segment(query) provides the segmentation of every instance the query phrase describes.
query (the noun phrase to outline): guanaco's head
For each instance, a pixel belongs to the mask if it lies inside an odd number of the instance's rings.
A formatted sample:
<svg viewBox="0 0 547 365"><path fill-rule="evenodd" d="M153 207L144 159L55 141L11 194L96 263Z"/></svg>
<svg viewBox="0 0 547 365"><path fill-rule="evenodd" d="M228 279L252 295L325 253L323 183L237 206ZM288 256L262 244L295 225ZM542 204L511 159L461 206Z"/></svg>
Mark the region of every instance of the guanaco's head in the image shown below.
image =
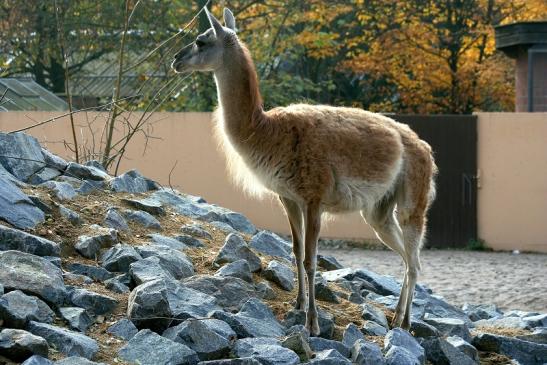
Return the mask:
<svg viewBox="0 0 547 365"><path fill-rule="evenodd" d="M174 71L178 73L194 71L214 71L221 67L225 53L229 49L238 43L235 31L235 19L233 13L227 8L224 9L224 17L225 27L205 8L207 16L212 28L197 36L196 40L190 44L186 46L176 54L171 66Z"/></svg>

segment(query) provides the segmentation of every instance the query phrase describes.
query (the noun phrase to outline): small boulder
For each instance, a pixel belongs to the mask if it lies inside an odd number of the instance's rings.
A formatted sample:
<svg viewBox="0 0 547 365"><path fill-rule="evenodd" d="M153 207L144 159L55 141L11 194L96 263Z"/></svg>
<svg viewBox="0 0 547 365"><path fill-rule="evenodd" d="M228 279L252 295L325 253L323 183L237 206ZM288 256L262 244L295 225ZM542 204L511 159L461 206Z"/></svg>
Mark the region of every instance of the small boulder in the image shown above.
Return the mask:
<svg viewBox="0 0 547 365"><path fill-rule="evenodd" d="M362 305L363 310L362 315L363 319L372 321L386 328L388 328L388 324L387 319L384 312L379 308L373 305L366 303Z"/></svg>
<svg viewBox="0 0 547 365"><path fill-rule="evenodd" d="M3 325L7 327L23 329L29 321L34 321L48 323L52 323L55 317L54 312L50 309L48 305L41 300L33 296L28 296L19 290L15 290L0 296L0 319L3 319Z"/></svg>
<svg viewBox="0 0 547 365"><path fill-rule="evenodd" d="M108 227L121 231L126 232L130 231L129 227L123 216L119 213L117 209L113 208L108 209L104 219L103 224Z"/></svg>
<svg viewBox="0 0 547 365"><path fill-rule="evenodd" d="M264 365L291 365L299 364L300 360L297 354L293 351L287 348L282 347L278 340L271 338L246 338L236 341L233 351L236 356L241 357L250 357L254 358Z"/></svg>
<svg viewBox="0 0 547 365"><path fill-rule="evenodd" d="M152 280L159 279L157 278L175 279L171 273L163 268L160 264L160 260L157 256L153 256L131 263L129 267L129 274L136 286Z"/></svg>
<svg viewBox="0 0 547 365"><path fill-rule="evenodd" d="M508 356L522 364L531 365L543 365L547 360L547 344L543 344L521 340L519 339L485 333L474 337L472 343L478 350L483 351L495 352L504 355Z"/></svg>
<svg viewBox="0 0 547 365"><path fill-rule="evenodd" d="M165 209L163 208L161 203L153 199L147 198L139 200L122 198L121 201L125 203L131 207L136 209L139 211L143 211L153 215L165 215Z"/></svg>
<svg viewBox="0 0 547 365"><path fill-rule="evenodd" d="M253 249L257 251L270 256L279 257L291 262L292 260L291 251L292 253L292 246L286 241L274 233L267 231L260 231L252 237L250 243L249 241L249 246Z"/></svg>
<svg viewBox="0 0 547 365"><path fill-rule="evenodd" d="M300 358L301 362L305 362L310 360L313 356L313 352L308 343L307 337L301 332L299 332L288 335L281 343L282 346L291 350L295 352Z"/></svg>
<svg viewBox="0 0 547 365"><path fill-rule="evenodd" d="M158 185L153 181L145 177L136 170L131 170L111 180L110 183L111 189L116 192L143 193L148 191L157 189Z"/></svg>
<svg viewBox="0 0 547 365"><path fill-rule="evenodd" d="M195 274L193 265L189 258L182 252L178 250L175 250L165 246L151 245L146 245L144 246L140 246L136 248L137 252L144 258L156 257L159 260L158 263L165 271L170 273L175 279L181 279L189 277Z"/></svg>
<svg viewBox="0 0 547 365"><path fill-rule="evenodd" d="M193 237L189 235L178 235L174 237L174 238L186 246L196 248L200 248L205 247L205 246L201 240Z"/></svg>
<svg viewBox="0 0 547 365"><path fill-rule="evenodd" d="M335 350L341 354L345 357L350 357L350 348L341 342L333 340L326 339L318 337L310 337L309 342L311 349L315 352L327 350Z"/></svg>
<svg viewBox="0 0 547 365"><path fill-rule="evenodd" d="M25 182L33 175L45 167L46 165L40 144L35 137L29 135L21 132L13 133L4 133L0 132L0 163L5 169L19 180Z"/></svg>
<svg viewBox="0 0 547 365"><path fill-rule="evenodd" d="M177 250L183 250L187 248L187 246L179 240L175 238L164 236L160 234L154 233L150 234L146 236L151 239L154 245L164 246Z"/></svg>
<svg viewBox="0 0 547 365"><path fill-rule="evenodd" d="M433 365L450 364L472 365L476 364L474 360L461 351L457 349L445 340L441 338L430 337L422 340L420 342L425 351L427 360L431 362Z"/></svg>
<svg viewBox="0 0 547 365"><path fill-rule="evenodd" d="M294 288L294 273L290 267L275 260L272 260L264 271L263 274L265 278L274 282L280 286L283 290L292 291Z"/></svg>
<svg viewBox="0 0 547 365"><path fill-rule="evenodd" d="M342 343L349 348L352 348L356 341L362 339L364 340L365 338L363 334L355 324L351 323L350 322L345 328L343 335Z"/></svg>
<svg viewBox="0 0 547 365"><path fill-rule="evenodd" d="M45 218L44 212L36 206L32 200L27 195L23 193L15 183L2 176L3 169L0 164L0 219L4 220L19 229L26 229L33 228L38 224L44 222Z"/></svg>
<svg viewBox="0 0 547 365"><path fill-rule="evenodd" d="M77 307L60 307L59 312L60 316L67 322L71 329L79 331L85 333L90 326L94 323L93 319L89 316L85 309Z"/></svg>
<svg viewBox="0 0 547 365"><path fill-rule="evenodd" d="M464 353L472 359L477 363L479 362L479 355L477 349L472 345L468 342L457 336L451 336L446 338L446 341L460 351Z"/></svg>
<svg viewBox="0 0 547 365"><path fill-rule="evenodd" d="M261 268L261 263L260 259L247 245L243 239L239 234L231 233L226 238L224 244L220 250L214 261L215 264L219 265L236 261L243 259L248 262L251 272L258 272Z"/></svg>
<svg viewBox="0 0 547 365"><path fill-rule="evenodd" d="M160 222L156 218L150 214L144 211L140 211L124 210L122 215L128 220L134 222L141 225L145 228L151 228L159 230L163 229L162 228Z"/></svg>
<svg viewBox="0 0 547 365"><path fill-rule="evenodd" d="M97 281L104 281L114 277L114 274L105 269L101 267L89 265L78 263L69 263L66 268L71 272L76 274L85 275Z"/></svg>
<svg viewBox="0 0 547 365"><path fill-rule="evenodd" d="M247 282L252 283L253 279L248 262L245 260L238 260L227 264L218 270L215 274L215 276L228 277L236 277L246 281Z"/></svg>
<svg viewBox="0 0 547 365"><path fill-rule="evenodd" d="M392 346L386 353L385 357L386 365L422 365L423 363L418 360L409 350L403 347L397 346Z"/></svg>
<svg viewBox="0 0 547 365"><path fill-rule="evenodd" d="M308 363L311 365L351 365L351 362L345 357L337 351L333 349L326 350L320 351L315 353L315 357Z"/></svg>
<svg viewBox="0 0 547 365"><path fill-rule="evenodd" d="M318 254L317 257L317 262L318 266L328 271L333 270L342 269L343 267L337 260L335 257Z"/></svg>
<svg viewBox="0 0 547 365"><path fill-rule="evenodd" d="M184 286L212 296L216 299L217 304L227 310L239 310L245 302L256 295L253 285L236 277L220 277L205 275L195 275L183 280L182 283Z"/></svg>
<svg viewBox="0 0 547 365"><path fill-rule="evenodd" d="M51 189L54 193L57 199L62 200L60 201L70 200L76 197L77 193L73 186L69 183L65 182L53 181L48 181L39 185Z"/></svg>
<svg viewBox="0 0 547 365"><path fill-rule="evenodd" d="M181 232L186 234L192 236L204 239L210 240L213 238L210 233L205 230L200 224L195 223L193 224L188 224L181 227Z"/></svg>
<svg viewBox="0 0 547 365"><path fill-rule="evenodd" d="M111 297L104 295L85 289L77 288L71 291L70 299L71 303L88 311L97 315L101 315L110 313L116 308L118 304L117 300Z"/></svg>
<svg viewBox="0 0 547 365"><path fill-rule="evenodd" d="M427 323L433 326L440 331L442 335L447 336L458 336L469 342L471 339L471 335L468 328L466 323L462 320L454 318L429 318L427 317L423 319Z"/></svg>
<svg viewBox="0 0 547 365"><path fill-rule="evenodd" d="M23 362L21 365L53 365L54 363L50 360L46 358L39 355L33 355ZM57 361L57 365L59 364Z"/></svg>
<svg viewBox="0 0 547 365"><path fill-rule="evenodd" d="M476 305L465 303L461 309L467 314L471 321L475 322L482 319L488 319L500 317L504 314L497 308L497 306L493 304L482 304Z"/></svg>
<svg viewBox="0 0 547 365"><path fill-rule="evenodd" d="M78 236L78 240L75 246L76 251L86 258L95 259L97 256L101 248L105 248L109 247L118 242L118 237L116 229L106 228L94 225L90 227L95 231L95 234L89 236L87 235Z"/></svg>
<svg viewBox="0 0 547 365"><path fill-rule="evenodd" d="M79 333L51 325L30 321L27 330L35 335L36 335L44 338L48 343L59 351L68 356L81 356L91 360L98 351L99 348L97 342L89 337Z"/></svg>
<svg viewBox="0 0 547 365"><path fill-rule="evenodd" d="M354 345L351 350L351 357L352 361L358 365L382 365L386 363L384 359L380 348L377 344L363 340L358 340Z"/></svg>
<svg viewBox="0 0 547 365"><path fill-rule="evenodd" d="M420 337L424 338L429 337L440 337L442 336L441 332L431 325L421 320L413 319L411 322L410 332L414 334L415 337Z"/></svg>
<svg viewBox="0 0 547 365"><path fill-rule="evenodd" d="M111 272L129 272L129 265L134 262L142 259L141 255L135 250L132 246L124 244L117 244L111 248L102 255L101 260L101 266L107 270Z"/></svg>
<svg viewBox="0 0 547 365"><path fill-rule="evenodd" d="M318 319L320 330L319 336L323 338L328 339L332 338L334 331L334 319L333 315L325 311L318 307ZM306 311L293 309L286 313L283 323L285 327L289 328L295 325L304 325L306 321Z"/></svg>
<svg viewBox="0 0 547 365"><path fill-rule="evenodd" d="M149 330L145 329L140 331L129 340L129 342L118 351L119 357L126 362L137 363L141 365L174 364L187 364L192 365L198 363L199 359L195 351L184 345L173 341L159 335Z"/></svg>
<svg viewBox="0 0 547 365"><path fill-rule="evenodd" d="M405 349L411 353L419 362L421 364L425 363L425 351L415 338L408 332L400 328L394 328L387 333L384 340L384 347L385 351L389 351L392 347L401 347Z"/></svg>
<svg viewBox="0 0 547 365"><path fill-rule="evenodd" d="M104 171L94 166L86 166L73 162L69 162L67 166L65 171L65 175L72 177L74 177L85 180L109 180L110 176Z"/></svg>
<svg viewBox="0 0 547 365"><path fill-rule="evenodd" d="M0 251L15 250L20 251L39 256L59 256L60 252L60 245L57 243L38 236L33 235L25 232L10 228L0 224Z"/></svg>
<svg viewBox="0 0 547 365"><path fill-rule="evenodd" d="M107 329L107 333L111 334L119 338L123 339L127 341L129 340L137 334L138 330L134 324L129 319L123 318L112 325Z"/></svg>
<svg viewBox="0 0 547 365"><path fill-rule="evenodd" d="M386 328L372 321L365 321L365 324L364 324L362 329L361 330L364 335L375 336L385 336L387 332Z"/></svg>
<svg viewBox="0 0 547 365"><path fill-rule="evenodd" d="M9 329L7 328L0 331L0 355L8 358L14 361L22 361L33 355L39 355L47 358L49 350L48 344L44 338L32 334L26 331L18 329Z"/></svg>
<svg viewBox="0 0 547 365"><path fill-rule="evenodd" d="M81 219L79 214L63 205L59 205L59 211L60 215L66 219L73 225L79 225L83 223L83 220Z"/></svg>

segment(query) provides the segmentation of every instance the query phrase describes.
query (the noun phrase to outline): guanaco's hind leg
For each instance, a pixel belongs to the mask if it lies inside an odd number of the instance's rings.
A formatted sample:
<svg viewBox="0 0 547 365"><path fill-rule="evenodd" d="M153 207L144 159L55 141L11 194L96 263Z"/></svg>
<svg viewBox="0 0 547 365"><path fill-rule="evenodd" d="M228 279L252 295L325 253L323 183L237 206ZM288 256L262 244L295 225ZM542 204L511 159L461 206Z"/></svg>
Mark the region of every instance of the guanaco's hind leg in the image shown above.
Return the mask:
<svg viewBox="0 0 547 365"><path fill-rule="evenodd" d="M304 265L307 276L308 286L308 307L306 319L306 327L312 336L318 336L320 332L317 309L315 299L315 278L317 258L317 241L319 236L321 225L321 213L319 204L313 204L313 203L306 206L304 218L305 226L305 254Z"/></svg>
<svg viewBox="0 0 547 365"><path fill-rule="evenodd" d="M301 310L306 310L306 282L304 266L303 218L303 213L297 203L292 200L280 196L279 198L284 208L287 215L291 230L292 238L293 250L296 260L297 266L298 288L298 293L295 308Z"/></svg>

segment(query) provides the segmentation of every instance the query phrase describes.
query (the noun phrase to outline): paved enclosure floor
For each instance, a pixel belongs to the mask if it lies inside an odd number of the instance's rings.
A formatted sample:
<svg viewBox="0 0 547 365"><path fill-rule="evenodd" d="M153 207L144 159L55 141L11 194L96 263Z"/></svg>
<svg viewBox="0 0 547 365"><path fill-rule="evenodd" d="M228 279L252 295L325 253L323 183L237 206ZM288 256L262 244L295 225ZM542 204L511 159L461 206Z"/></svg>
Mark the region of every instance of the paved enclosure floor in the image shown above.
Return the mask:
<svg viewBox="0 0 547 365"><path fill-rule="evenodd" d="M547 312L547 254L520 254L464 251L442 250L424 250L421 255L422 271L418 281L427 284L436 294L444 296L451 304L460 305L466 302L475 303L493 303L503 310L515 309ZM381 274L394 276L400 281L403 276L403 261L395 252L383 250L369 250L354 248L348 249L319 249L322 254L333 255L345 266L355 268L364 267Z"/></svg>

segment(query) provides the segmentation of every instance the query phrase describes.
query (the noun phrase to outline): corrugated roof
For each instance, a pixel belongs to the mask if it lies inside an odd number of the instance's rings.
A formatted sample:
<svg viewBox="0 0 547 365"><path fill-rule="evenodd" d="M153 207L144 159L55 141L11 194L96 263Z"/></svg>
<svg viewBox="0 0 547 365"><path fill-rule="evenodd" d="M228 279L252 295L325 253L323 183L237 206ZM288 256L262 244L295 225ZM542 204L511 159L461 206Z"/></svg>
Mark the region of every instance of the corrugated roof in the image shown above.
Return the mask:
<svg viewBox="0 0 547 365"><path fill-rule="evenodd" d="M111 98L114 94L114 88L118 77L114 75L84 75L82 76L74 76L71 80L70 89L73 96L89 96L103 98ZM167 79L165 75L124 75L121 84L120 97L126 97L136 95L151 95L156 91L160 89L162 85Z"/></svg>
<svg viewBox="0 0 547 365"><path fill-rule="evenodd" d="M62 99L40 85L30 78L0 78L0 97L4 94L4 98L0 102L0 111L20 110L31 111L63 111L68 109L68 104Z"/></svg>

